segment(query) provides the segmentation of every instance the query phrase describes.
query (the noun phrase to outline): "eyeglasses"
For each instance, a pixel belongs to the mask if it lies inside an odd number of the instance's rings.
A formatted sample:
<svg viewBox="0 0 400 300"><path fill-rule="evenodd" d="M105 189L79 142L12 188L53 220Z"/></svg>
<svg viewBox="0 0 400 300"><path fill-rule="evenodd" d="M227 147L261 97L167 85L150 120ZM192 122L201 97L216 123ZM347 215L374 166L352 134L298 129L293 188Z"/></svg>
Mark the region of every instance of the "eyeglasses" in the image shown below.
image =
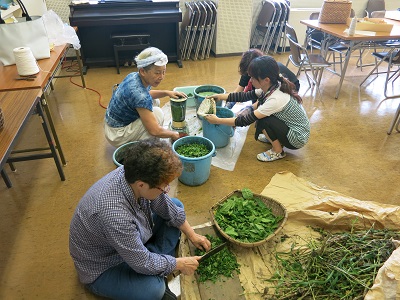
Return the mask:
<svg viewBox="0 0 400 300"><path fill-rule="evenodd" d="M169 184L163 189L159 187L155 187L163 193L163 194L167 194L170 190L170 185Z"/></svg>

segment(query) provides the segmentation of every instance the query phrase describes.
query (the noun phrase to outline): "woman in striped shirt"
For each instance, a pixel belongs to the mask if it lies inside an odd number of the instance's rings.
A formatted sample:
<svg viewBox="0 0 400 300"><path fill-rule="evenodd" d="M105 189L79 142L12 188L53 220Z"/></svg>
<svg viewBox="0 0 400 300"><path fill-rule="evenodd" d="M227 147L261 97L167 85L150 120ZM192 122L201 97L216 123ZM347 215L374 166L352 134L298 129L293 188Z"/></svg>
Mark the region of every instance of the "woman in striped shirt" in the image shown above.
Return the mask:
<svg viewBox="0 0 400 300"><path fill-rule="evenodd" d="M248 68L248 73L251 78L251 83L257 89L247 92L242 92L223 94L219 94L211 96L216 100L226 100L226 102L246 102L250 100L257 100L253 105L241 112L236 117L230 118L220 118L215 115L206 115L206 120L212 124L222 124L232 126L247 126L256 122L256 131L255 135L256 141L260 133L264 134L267 139L271 144L272 148L257 155L257 160L265 162L269 162L284 158L286 154L283 147L294 150L301 148L307 143L310 135L310 123L307 115L302 105L302 100L295 90L295 85L285 78L280 74L277 62L271 56L264 56L253 59Z"/></svg>

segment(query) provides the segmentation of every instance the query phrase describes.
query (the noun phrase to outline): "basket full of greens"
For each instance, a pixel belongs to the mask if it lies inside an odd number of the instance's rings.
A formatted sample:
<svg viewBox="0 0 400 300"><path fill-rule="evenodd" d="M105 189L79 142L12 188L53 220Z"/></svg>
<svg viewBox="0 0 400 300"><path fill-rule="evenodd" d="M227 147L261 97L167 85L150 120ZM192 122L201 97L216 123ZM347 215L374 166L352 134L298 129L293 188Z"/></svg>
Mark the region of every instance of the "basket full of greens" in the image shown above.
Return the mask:
<svg viewBox="0 0 400 300"><path fill-rule="evenodd" d="M244 247L253 247L258 246L268 241L280 232L287 220L287 212L285 207L277 201L271 198L261 195L253 194L248 188L234 191L219 201L211 208L210 212L212 220L218 230L222 236L234 244Z"/></svg>

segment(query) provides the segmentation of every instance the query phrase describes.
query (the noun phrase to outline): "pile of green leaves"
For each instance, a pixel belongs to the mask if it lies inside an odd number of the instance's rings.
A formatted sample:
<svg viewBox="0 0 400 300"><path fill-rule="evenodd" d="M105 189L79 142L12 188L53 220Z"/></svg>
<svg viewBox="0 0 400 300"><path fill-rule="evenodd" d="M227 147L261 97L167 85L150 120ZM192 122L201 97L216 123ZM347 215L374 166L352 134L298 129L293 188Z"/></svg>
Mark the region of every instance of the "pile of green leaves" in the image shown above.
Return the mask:
<svg viewBox="0 0 400 300"><path fill-rule="evenodd" d="M188 143L190 144L185 144L178 146L175 150L178 154L185 157L194 158L201 157L206 155L211 152L210 151L207 147L206 145L198 143Z"/></svg>
<svg viewBox="0 0 400 300"><path fill-rule="evenodd" d="M317 229L322 234L320 239L312 239L304 246L297 246L293 245L289 252L276 254L277 265L276 272L272 278L266 281L276 284L274 294L268 298L271 299L363 299L366 294L373 284L378 270L389 257L395 248L392 239L400 239L400 233L388 230L376 230L372 228L366 231L343 232L333 234Z"/></svg>
<svg viewBox="0 0 400 300"><path fill-rule="evenodd" d="M242 196L234 195L230 197L220 205L218 207L214 213L215 219L222 230L229 236L238 241L246 243L251 243L260 241L266 238L274 232L278 228L278 223L282 220L283 216L276 216L272 213L271 209L267 207L263 201L256 197L254 197L252 192L248 189L242 189Z"/></svg>
<svg viewBox="0 0 400 300"><path fill-rule="evenodd" d="M234 271L238 274L240 273L240 266L237 262L236 257L229 249L230 248L226 247L225 248L201 262L197 270L198 278L198 282L204 282L209 280L215 283L217 280L223 276L231 279L234 275ZM209 235L205 235L211 242L212 249L223 243L223 240L217 237ZM202 251L200 249L196 249L195 254L200 256L206 253Z"/></svg>

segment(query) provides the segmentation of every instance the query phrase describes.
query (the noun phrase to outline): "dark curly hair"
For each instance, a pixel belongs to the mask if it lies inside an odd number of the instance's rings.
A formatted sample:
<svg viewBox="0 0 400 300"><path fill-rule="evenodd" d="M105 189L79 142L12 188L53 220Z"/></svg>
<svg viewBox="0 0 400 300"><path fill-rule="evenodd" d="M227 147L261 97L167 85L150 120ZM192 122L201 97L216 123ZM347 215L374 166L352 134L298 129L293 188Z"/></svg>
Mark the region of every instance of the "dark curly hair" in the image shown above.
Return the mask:
<svg viewBox="0 0 400 300"><path fill-rule="evenodd" d="M243 53L241 60L239 64L239 71L240 75L246 75L248 70L248 68L252 60L256 58L264 55L262 51L258 49L250 49Z"/></svg>
<svg viewBox="0 0 400 300"><path fill-rule="evenodd" d="M130 183L140 180L148 184L150 188L154 188L163 184L168 184L182 173L182 163L178 156L173 151L169 144L156 138L151 138L133 143L124 153L124 160L125 179Z"/></svg>
<svg viewBox="0 0 400 300"><path fill-rule="evenodd" d="M302 99L296 91L295 85L286 78L281 74L280 75L280 70L278 65L274 58L270 56L262 56L252 60L248 68L248 75L258 80L262 79L269 78L272 86L278 84L278 80L281 83L280 90L285 93L290 94L298 103L302 103Z"/></svg>

